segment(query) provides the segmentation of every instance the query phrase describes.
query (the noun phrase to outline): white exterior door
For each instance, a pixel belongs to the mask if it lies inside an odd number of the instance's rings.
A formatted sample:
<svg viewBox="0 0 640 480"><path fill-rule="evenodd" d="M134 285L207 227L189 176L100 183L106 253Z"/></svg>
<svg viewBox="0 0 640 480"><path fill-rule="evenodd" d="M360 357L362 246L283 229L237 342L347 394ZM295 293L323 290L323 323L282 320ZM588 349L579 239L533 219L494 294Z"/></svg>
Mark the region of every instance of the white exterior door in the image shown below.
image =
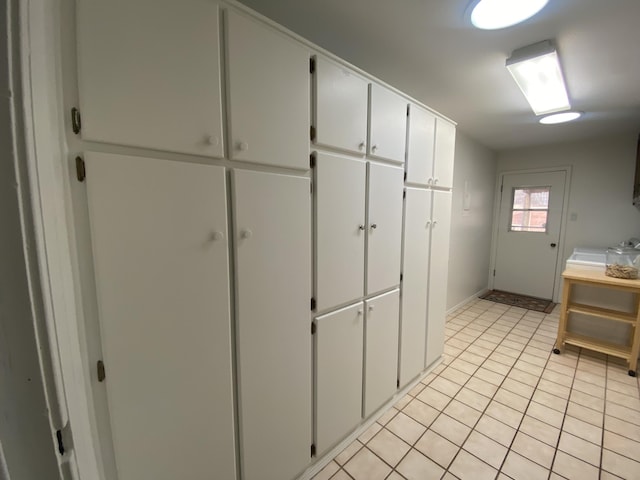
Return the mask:
<svg viewBox="0 0 640 480"><path fill-rule="evenodd" d="M496 254L494 282L493 289L500 290L547 299L553 299L556 268L558 257L566 177L566 171L535 173L512 173L503 175Z"/></svg>
<svg viewBox="0 0 640 480"><path fill-rule="evenodd" d="M406 188L404 225L403 260L402 264L403 286L401 301L400 358L399 371L400 386L404 386L417 375L424 370L425 363L427 304L429 265L431 200L431 191L422 189Z"/></svg>
<svg viewBox="0 0 640 480"><path fill-rule="evenodd" d="M398 334L399 324L399 290L392 291L365 301L366 322L365 329L365 349L364 416L369 416L393 396L397 389Z"/></svg>
<svg viewBox="0 0 640 480"><path fill-rule="evenodd" d="M79 0L77 4L77 37L78 81L83 140L87 140L216 157L223 157L222 111L221 106L219 28L219 10L216 1L188 0L177 2L170 0Z"/></svg>
<svg viewBox="0 0 640 480"><path fill-rule="evenodd" d="M316 143L364 155L366 148L368 93L368 82L354 72L323 57L317 57L316 62L316 69L314 77L315 105L314 109L316 133Z"/></svg>
<svg viewBox="0 0 640 480"><path fill-rule="evenodd" d="M427 327L427 341L425 366L429 366L442 355L444 346L444 331L446 319L446 311L450 230L451 224L451 207L452 195L450 191L442 191L434 190L432 204L431 240L429 284Z"/></svg>
<svg viewBox="0 0 640 480"><path fill-rule="evenodd" d="M240 438L243 479L248 480L279 480L293 478L305 468L310 460L309 453L312 423L310 309L311 286L310 185L309 178L249 171L233 170L233 199L236 278L236 322Z"/></svg>
<svg viewBox="0 0 640 480"><path fill-rule="evenodd" d="M432 184L437 186L453 188L453 177L455 148L456 126L445 120L438 118L436 121L436 127L434 153L434 167Z"/></svg>
<svg viewBox="0 0 640 480"><path fill-rule="evenodd" d="M106 372L105 382L116 463L119 480L173 480L179 478L236 478L231 343L226 185L224 168L154 159L97 153L86 153L87 193L103 356Z"/></svg>
<svg viewBox="0 0 640 480"><path fill-rule="evenodd" d="M314 189L315 196L316 246L316 309L320 311L360 298L364 293L365 238L367 234L365 220L366 180L366 162L331 155L318 154L316 163Z"/></svg>
<svg viewBox="0 0 640 480"><path fill-rule="evenodd" d="M279 32L245 15L227 9L226 15L228 62L229 126L231 159L261 164L308 170L310 105L309 80L309 52L303 46Z"/></svg>
<svg viewBox="0 0 640 480"><path fill-rule="evenodd" d="M367 263L367 294L372 294L390 288L399 284L401 253L402 227L402 200L404 172L402 168L369 163L368 188Z"/></svg>
<svg viewBox="0 0 640 480"><path fill-rule="evenodd" d="M435 116L426 110L411 103L409 114L409 127L407 151L407 162L406 166L407 174L406 182L412 184L423 185L425 186L429 184L433 174L434 145L435 137L435 125L436 121Z"/></svg>
<svg viewBox="0 0 640 480"><path fill-rule="evenodd" d="M404 162L405 155L407 113L408 102L398 94L380 85L373 83L370 87L369 132L368 153L372 156L398 162Z"/></svg>
<svg viewBox="0 0 640 480"><path fill-rule="evenodd" d="M315 338L316 366L316 413L315 424L317 453L321 454L340 440L358 425L362 412L363 347L364 323L364 304L360 302L356 304L317 318Z"/></svg>

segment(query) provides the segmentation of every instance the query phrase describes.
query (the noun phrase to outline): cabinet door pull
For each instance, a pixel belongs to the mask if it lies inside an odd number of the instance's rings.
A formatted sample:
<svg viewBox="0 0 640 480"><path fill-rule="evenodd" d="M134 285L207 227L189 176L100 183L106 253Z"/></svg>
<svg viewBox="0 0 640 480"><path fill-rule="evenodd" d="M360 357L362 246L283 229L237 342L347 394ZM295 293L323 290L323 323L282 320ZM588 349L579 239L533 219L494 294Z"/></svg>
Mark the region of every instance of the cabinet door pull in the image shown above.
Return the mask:
<svg viewBox="0 0 640 480"><path fill-rule="evenodd" d="M360 224L358 228L362 231L365 230L365 226L364 224Z"/></svg>
<svg viewBox="0 0 640 480"><path fill-rule="evenodd" d="M375 229L377 228L377 224L373 223L375 224L371 224L371 229Z"/></svg>

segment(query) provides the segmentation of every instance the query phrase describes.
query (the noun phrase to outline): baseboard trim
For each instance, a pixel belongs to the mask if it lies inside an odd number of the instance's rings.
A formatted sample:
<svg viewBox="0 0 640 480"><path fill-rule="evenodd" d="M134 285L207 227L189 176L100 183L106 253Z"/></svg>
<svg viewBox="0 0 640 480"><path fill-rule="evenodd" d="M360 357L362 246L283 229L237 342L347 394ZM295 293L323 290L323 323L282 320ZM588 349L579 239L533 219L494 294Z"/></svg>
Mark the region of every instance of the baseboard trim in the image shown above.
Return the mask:
<svg viewBox="0 0 640 480"><path fill-rule="evenodd" d="M467 298L456 305L447 310L446 314L448 315L460 308L464 306L474 300L478 298L479 296L484 294L490 290L487 286Z"/></svg>

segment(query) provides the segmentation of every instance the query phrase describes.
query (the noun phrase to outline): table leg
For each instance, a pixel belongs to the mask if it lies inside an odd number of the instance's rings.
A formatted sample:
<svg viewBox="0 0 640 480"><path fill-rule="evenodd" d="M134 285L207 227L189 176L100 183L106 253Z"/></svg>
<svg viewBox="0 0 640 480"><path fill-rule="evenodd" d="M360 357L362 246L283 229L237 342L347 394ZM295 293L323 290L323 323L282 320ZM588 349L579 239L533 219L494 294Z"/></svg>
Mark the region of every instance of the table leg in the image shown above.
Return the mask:
<svg viewBox="0 0 640 480"><path fill-rule="evenodd" d="M561 353L564 349L564 340L566 331L568 316L568 309L572 285L571 279L563 279L563 288L561 308L560 317L558 327L558 332L555 346L554 353Z"/></svg>
<svg viewBox="0 0 640 480"><path fill-rule="evenodd" d="M638 358L640 351L640 295L636 295L636 320L635 324L631 330L633 335L632 346L629 361L629 375L636 376L637 365L638 363Z"/></svg>

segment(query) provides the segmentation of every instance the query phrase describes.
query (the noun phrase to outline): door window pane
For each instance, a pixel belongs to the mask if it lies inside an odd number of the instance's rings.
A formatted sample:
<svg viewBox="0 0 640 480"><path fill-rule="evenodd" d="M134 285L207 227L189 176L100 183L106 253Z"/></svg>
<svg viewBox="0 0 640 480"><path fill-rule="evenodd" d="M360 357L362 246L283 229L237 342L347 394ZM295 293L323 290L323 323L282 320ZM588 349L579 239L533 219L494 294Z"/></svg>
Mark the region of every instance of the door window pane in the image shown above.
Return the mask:
<svg viewBox="0 0 640 480"><path fill-rule="evenodd" d="M540 187L521 187L513 189L511 215L511 219L509 231L546 233L547 227L548 210L550 190L550 186L542 186Z"/></svg>

